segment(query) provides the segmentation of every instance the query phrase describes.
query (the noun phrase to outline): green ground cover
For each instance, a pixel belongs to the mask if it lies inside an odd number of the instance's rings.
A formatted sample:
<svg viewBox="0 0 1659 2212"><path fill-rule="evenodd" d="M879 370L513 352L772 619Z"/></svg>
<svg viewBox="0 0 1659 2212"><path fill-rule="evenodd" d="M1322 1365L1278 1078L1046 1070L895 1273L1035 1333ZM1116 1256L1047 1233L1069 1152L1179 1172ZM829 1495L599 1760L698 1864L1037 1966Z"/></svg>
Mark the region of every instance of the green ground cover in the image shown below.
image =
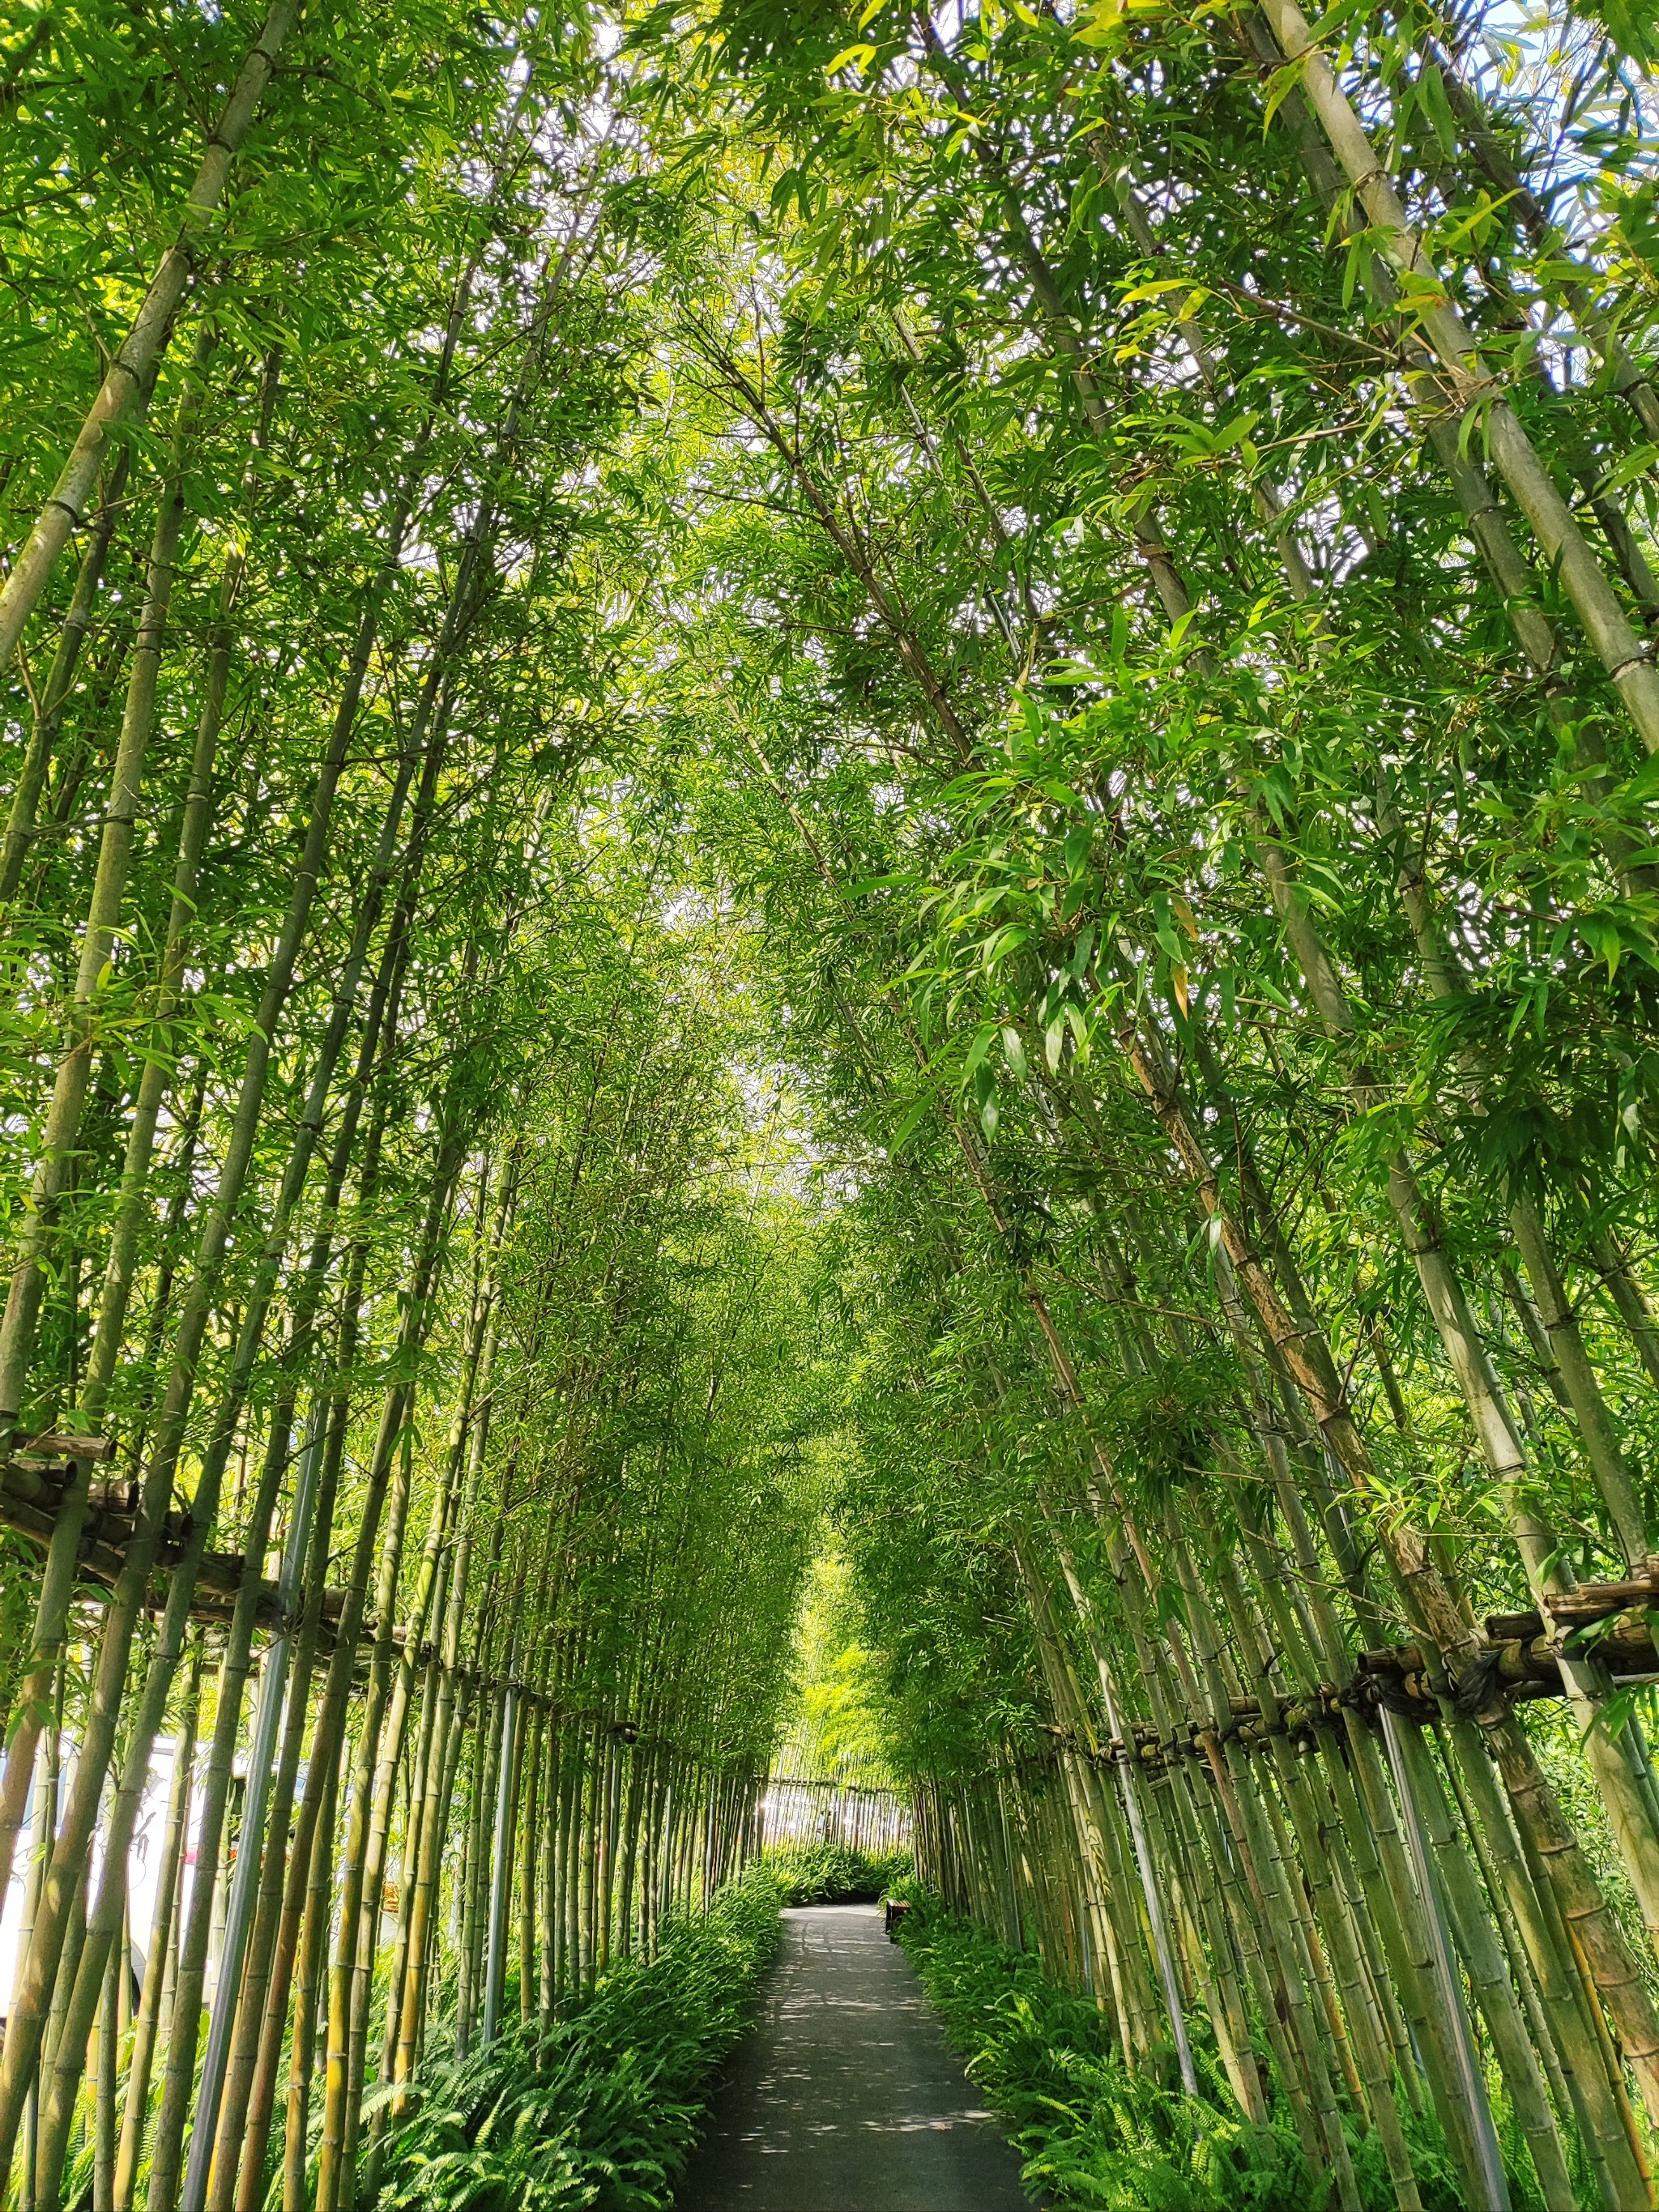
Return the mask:
<svg viewBox="0 0 1659 2212"><path fill-rule="evenodd" d="M869 1854L832 1844L786 1847L768 1854L763 1863L782 1886L782 1903L793 1906L877 1902L890 1891L914 1877L914 1861L908 1850Z"/></svg>
<svg viewBox="0 0 1659 2212"><path fill-rule="evenodd" d="M1110 2016L1046 1978L1035 1954L1008 1948L919 1895L900 1936L969 2071L1025 2160L1025 2185L1059 2212L1318 2212L1330 2196L1329 2179L1309 2167L1282 2099L1274 2100L1270 2124L1260 2126L1241 2116L1212 2045L1194 2021L1200 2096L1182 2094L1171 2051L1165 2075L1126 2069L1115 2049ZM1432 2120L1413 2124L1412 2149L1425 2212L1457 2212L1465 2202ZM1365 2212L1381 2211L1394 2201L1385 2164L1373 2138L1355 2136L1350 2148ZM1540 2202L1516 2145L1506 2160L1516 2212Z"/></svg>
<svg viewBox="0 0 1659 2212"><path fill-rule="evenodd" d="M757 1988L775 1952L783 1889L775 1869L761 1862L719 1893L707 1916L684 1915L666 1929L654 1960L619 1961L550 2027L518 2027L467 2059L434 2066L422 2085L418 2111L390 2137L383 2207L398 2212L660 2212L695 2142L710 2078L744 2028Z"/></svg>

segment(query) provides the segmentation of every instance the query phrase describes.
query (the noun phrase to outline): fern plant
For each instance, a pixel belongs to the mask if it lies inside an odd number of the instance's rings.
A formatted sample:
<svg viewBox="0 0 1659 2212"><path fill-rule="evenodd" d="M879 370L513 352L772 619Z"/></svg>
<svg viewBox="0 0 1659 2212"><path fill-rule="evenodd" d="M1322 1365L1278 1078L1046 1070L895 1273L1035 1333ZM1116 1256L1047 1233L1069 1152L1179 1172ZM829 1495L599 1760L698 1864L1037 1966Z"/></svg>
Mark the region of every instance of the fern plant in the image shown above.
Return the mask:
<svg viewBox="0 0 1659 2212"><path fill-rule="evenodd" d="M829 1904L872 1903L905 1882L915 1871L911 1853L902 1850L871 1854L830 1843L781 1847L766 1854L765 1863L781 1886L783 1904L794 1906Z"/></svg>
<svg viewBox="0 0 1659 2212"><path fill-rule="evenodd" d="M1264 2125L1239 2112L1213 2044L1196 2042L1200 2094L1190 2098L1153 2070L1130 2072L1115 2051L1110 2021L1092 2002L1047 1980L1035 1955L1001 1946L923 1896L900 1935L971 2077L1004 2122L1024 2158L1025 2185L1060 2212L1316 2212L1333 2199L1330 2176L1311 2171L1281 2098ZM1466 2201L1433 2121L1413 2122L1412 2153L1425 2212L1459 2212ZM1365 2212L1386 2212L1395 2201L1386 2166L1371 2137L1354 2134L1350 2154ZM1515 2207L1540 2204L1524 2156L1508 2161Z"/></svg>
<svg viewBox="0 0 1659 2212"><path fill-rule="evenodd" d="M667 1926L654 1959L622 1961L551 2026L514 2029L464 2060L434 2065L417 2086L417 2109L387 2139L382 2212L662 2212L696 2139L708 2078L744 2027L752 1995L775 1948L783 1879L763 1862L720 1892L706 1916L684 1915Z"/></svg>

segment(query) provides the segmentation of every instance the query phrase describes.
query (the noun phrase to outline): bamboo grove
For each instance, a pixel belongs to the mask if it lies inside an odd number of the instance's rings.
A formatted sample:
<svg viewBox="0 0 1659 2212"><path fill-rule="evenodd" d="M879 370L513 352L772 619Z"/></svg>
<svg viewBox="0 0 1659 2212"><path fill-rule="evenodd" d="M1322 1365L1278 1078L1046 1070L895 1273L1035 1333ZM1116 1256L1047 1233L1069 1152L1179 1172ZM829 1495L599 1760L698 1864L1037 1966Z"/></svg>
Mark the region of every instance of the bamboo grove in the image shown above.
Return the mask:
<svg viewBox="0 0 1659 2212"><path fill-rule="evenodd" d="M372 2198L389 2085L409 2084L434 2032L455 2051L571 2001L729 1872L765 1755L811 1514L798 1418L799 1255L775 1191L779 1106L742 1085L753 1029L712 918L668 915L673 829L627 789L627 703L614 678L643 554L625 497L581 495L617 458L635 352L627 243L596 227L612 159L587 40L452 17L384 19L346 56L281 7L264 24L38 21L12 50L9 277L41 307L15 320L14 490L57 431L53 314L104 349L106 386L6 586L22 623L12 662L19 749L7 823L9 1236L3 1771L0 1871L23 1888L0 2069L0 2172L28 2205L315 2203ZM115 322L145 279L143 196L176 225L125 344ZM213 173L238 148L264 78L258 131L216 228ZM75 222L40 218L84 166L106 179ZM149 1913L135 1931L131 1884L148 1869Z"/></svg>
<svg viewBox="0 0 1659 2212"><path fill-rule="evenodd" d="M0 40L4 124L6 1164L0 1861L23 1903L0 2066L0 2176L31 2212L368 2205L433 2059L565 2011L744 1860L756 1787L787 1724L791 1628L827 1514L883 1703L880 1762L913 1789L922 1879L1099 2008L1123 2070L1285 2135L1308 2203L1625 2209L1653 2203L1659 2118L1659 1787L1652 1761L1659 918L1656 44L1638 8L1197 6L708 4L555 19L398 0L345 17L278 0L268 13L35 9ZM155 1904L136 1973L132 1882L154 1856Z"/></svg>

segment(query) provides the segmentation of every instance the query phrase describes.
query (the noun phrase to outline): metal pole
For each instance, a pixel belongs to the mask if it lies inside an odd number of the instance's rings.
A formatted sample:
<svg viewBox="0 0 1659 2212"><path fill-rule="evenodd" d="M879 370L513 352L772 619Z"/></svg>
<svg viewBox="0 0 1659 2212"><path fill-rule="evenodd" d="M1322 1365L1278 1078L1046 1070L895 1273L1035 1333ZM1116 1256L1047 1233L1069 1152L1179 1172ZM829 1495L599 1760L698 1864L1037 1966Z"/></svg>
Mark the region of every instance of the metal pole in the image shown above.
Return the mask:
<svg viewBox="0 0 1659 2212"><path fill-rule="evenodd" d="M1195 2069L1184 2019L1182 2002L1164 1911L1139 1802L1135 1778L1126 1761L1133 1756L1132 1739L1126 1735L1103 1668L1102 1685L1109 1725L1115 1738L1124 1744L1124 1761L1115 1761L1144 1894L1163 1989L1175 2039L1184 2092L1191 2098L1198 2095Z"/></svg>
<svg viewBox="0 0 1659 2212"><path fill-rule="evenodd" d="M1379 1711L1392 1773L1402 1810L1408 1846L1425 1904L1433 1966L1448 2018L1470 2113L1473 2134L1486 2201L1480 2212L1513 2212L1487 2091L1470 2033L1462 1984L1457 1972L1437 1869L1431 1856L1400 1735L1401 1721L1385 1705Z"/></svg>
<svg viewBox="0 0 1659 2212"><path fill-rule="evenodd" d="M500 2007L510 1870L508 1842L518 1713L517 1674L518 1643L515 1636L509 1661L509 1677L503 1705L501 1760L495 1828L495 1844L481 2043L486 2046L495 2039Z"/></svg>
<svg viewBox="0 0 1659 2212"><path fill-rule="evenodd" d="M291 1617L297 1601L309 1537L322 1425L313 1419L300 1461L295 1502L278 1579L276 1629L262 1664L235 1867L231 1884L200 2082L179 2212L204 2212L237 2006L243 1958L259 1880L267 1796L284 1705L292 1640Z"/></svg>

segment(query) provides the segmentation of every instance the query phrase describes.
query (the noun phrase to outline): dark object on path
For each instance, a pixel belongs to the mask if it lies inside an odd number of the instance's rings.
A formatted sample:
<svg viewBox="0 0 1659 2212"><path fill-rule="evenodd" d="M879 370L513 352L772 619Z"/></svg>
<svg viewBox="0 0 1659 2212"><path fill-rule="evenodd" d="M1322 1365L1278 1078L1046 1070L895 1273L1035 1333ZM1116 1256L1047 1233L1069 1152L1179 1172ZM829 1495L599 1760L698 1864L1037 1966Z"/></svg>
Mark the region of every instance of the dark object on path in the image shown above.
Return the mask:
<svg viewBox="0 0 1659 2212"><path fill-rule="evenodd" d="M896 1941L897 1928L901 1921L912 1911L912 1903L908 1900L889 1898L884 1902L884 1928L890 1941Z"/></svg>
<svg viewBox="0 0 1659 2212"><path fill-rule="evenodd" d="M1003 2142L949 2049L907 1957L882 1941L882 1922L875 1906L805 1908L786 1911L780 1960L763 1996L756 2027L738 2049L715 2096L708 2138L690 2167L675 2199L677 2212L1032 2212L1019 2185L1019 2159Z"/></svg>

